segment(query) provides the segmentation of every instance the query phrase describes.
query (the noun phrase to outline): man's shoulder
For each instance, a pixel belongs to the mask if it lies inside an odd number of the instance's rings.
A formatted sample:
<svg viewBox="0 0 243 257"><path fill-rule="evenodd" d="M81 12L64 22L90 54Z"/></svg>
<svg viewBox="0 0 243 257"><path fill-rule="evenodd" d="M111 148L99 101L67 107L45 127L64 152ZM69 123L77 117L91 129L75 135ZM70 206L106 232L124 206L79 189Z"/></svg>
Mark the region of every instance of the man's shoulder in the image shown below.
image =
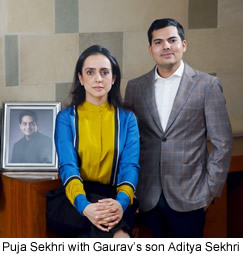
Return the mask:
<svg viewBox="0 0 243 257"><path fill-rule="evenodd" d="M17 141L14 145L16 147L20 146L24 143L26 142L25 138L23 137Z"/></svg>
<svg viewBox="0 0 243 257"><path fill-rule="evenodd" d="M189 65L185 63L185 73L190 76L194 77L198 77L199 79L203 78L209 80L218 80L218 76L217 78L216 74L212 73L207 73L203 71L193 68Z"/></svg>
<svg viewBox="0 0 243 257"><path fill-rule="evenodd" d="M135 84L139 83L140 81L144 81L146 79L151 79L153 77L154 73L154 67L152 70L146 73L134 78L129 80L128 83Z"/></svg>

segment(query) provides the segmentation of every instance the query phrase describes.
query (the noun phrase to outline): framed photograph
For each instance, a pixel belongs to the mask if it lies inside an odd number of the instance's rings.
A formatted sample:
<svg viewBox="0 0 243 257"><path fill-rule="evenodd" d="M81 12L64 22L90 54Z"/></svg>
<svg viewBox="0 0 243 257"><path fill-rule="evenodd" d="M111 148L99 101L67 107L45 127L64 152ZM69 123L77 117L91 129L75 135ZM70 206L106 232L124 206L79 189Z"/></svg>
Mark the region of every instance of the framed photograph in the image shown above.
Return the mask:
<svg viewBox="0 0 243 257"><path fill-rule="evenodd" d="M3 170L36 171L57 171L58 165L54 142L54 137L55 121L57 113L61 110L61 102L17 103L5 102L3 104L2 127L2 139L1 160L2 168Z"/></svg>

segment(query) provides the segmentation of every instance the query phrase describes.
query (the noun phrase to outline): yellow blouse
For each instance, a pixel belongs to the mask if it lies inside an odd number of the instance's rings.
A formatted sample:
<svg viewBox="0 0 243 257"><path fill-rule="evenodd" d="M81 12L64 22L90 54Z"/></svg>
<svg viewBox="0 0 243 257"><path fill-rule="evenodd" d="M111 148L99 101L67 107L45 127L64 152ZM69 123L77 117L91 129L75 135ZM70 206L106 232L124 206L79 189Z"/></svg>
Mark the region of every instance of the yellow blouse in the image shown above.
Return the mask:
<svg viewBox="0 0 243 257"><path fill-rule="evenodd" d="M78 126L79 134L79 142L78 153L82 162L80 173L83 180L87 181L94 181L99 182L103 184L109 184L111 175L114 154L115 132L115 123L114 119L115 111L114 107L107 102L104 104L99 106L93 105L85 101L84 104L78 107L78 114L79 122Z"/></svg>

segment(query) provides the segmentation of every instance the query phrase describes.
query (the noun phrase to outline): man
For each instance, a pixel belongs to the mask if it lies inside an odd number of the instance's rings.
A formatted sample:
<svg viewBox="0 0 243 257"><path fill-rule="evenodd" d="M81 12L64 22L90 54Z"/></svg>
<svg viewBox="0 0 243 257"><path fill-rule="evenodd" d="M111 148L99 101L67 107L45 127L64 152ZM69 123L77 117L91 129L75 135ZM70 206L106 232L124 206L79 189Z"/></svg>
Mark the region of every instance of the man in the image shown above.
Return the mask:
<svg viewBox="0 0 243 257"><path fill-rule="evenodd" d="M218 78L193 69L182 60L183 53L186 51L187 43L184 37L184 29L175 19L160 19L153 22L148 31L149 51L156 63L155 69L140 77L129 81L126 89L125 100L129 107L133 110L137 117L140 131L141 148L140 155L140 162L141 168L136 195L140 203L140 213L142 222L152 230L153 237L202 237L206 210L215 197L220 197L226 179L231 157L232 139L232 133L220 82ZM208 154L207 145L207 136L212 144L212 150Z"/></svg>
<svg viewBox="0 0 243 257"><path fill-rule="evenodd" d="M12 163L52 163L52 140L48 137L38 132L37 120L37 116L35 112L31 110L22 110L19 116L19 125L20 129L24 136L24 137L14 144L12 156Z"/></svg>

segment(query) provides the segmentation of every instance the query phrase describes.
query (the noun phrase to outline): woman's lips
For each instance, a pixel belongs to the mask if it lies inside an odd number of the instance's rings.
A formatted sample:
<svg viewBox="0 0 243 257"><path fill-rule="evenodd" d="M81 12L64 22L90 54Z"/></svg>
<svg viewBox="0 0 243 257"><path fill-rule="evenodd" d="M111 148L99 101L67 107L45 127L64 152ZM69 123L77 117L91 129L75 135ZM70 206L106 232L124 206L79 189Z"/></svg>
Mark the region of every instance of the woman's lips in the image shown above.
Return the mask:
<svg viewBox="0 0 243 257"><path fill-rule="evenodd" d="M98 91L102 90L104 88L102 87L94 87L92 88Z"/></svg>

